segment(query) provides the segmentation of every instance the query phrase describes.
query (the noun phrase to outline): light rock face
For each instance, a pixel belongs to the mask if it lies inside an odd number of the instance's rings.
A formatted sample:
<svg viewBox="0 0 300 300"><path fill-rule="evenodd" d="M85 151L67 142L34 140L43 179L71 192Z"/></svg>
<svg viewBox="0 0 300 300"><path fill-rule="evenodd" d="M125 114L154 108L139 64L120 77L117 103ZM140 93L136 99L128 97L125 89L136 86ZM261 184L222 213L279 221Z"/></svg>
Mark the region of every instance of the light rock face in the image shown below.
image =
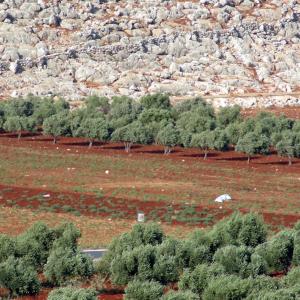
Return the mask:
<svg viewBox="0 0 300 300"><path fill-rule="evenodd" d="M94 1L64 0L43 1L4 0L0 2L0 97L27 95L31 93L39 95L61 95L73 101L92 94L112 96L122 94L136 98L148 93L162 92L170 94L175 101L200 94L217 106L225 106L237 103L245 107L279 105L300 105L300 2L296 0L228 0L173 1L155 0L144 1L132 0L125 1L101 0Z"/></svg>

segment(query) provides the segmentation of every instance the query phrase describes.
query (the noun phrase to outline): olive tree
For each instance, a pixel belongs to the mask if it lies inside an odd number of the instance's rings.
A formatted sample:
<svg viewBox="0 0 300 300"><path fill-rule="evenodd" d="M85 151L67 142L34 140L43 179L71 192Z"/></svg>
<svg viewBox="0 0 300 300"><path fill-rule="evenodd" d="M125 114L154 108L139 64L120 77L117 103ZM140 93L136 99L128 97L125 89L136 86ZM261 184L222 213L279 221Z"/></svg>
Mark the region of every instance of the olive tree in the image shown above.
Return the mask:
<svg viewBox="0 0 300 300"><path fill-rule="evenodd" d="M275 147L277 151L278 155L289 158L288 159L288 164L292 166L292 160L294 157L298 157L300 154L300 134L294 132L290 130L286 130L281 133L281 139L276 143Z"/></svg>
<svg viewBox="0 0 300 300"><path fill-rule="evenodd" d="M170 291L161 298L161 300L198 300L200 299L199 296L194 293L190 291L180 291L174 292L176 291Z"/></svg>
<svg viewBox="0 0 300 300"><path fill-rule="evenodd" d="M154 108L159 109L170 109L171 105L169 96L165 94L161 94L157 93L158 94L151 94L144 96L140 99L140 102L143 108L147 110L148 109Z"/></svg>
<svg viewBox="0 0 300 300"><path fill-rule="evenodd" d="M212 131L203 131L203 132L196 134L192 135L191 146L198 148L199 148L204 151L204 158L202 158L206 161L209 150L213 148L214 146L214 136Z"/></svg>
<svg viewBox="0 0 300 300"><path fill-rule="evenodd" d="M166 126L159 131L156 138L158 144L164 146L164 154L167 155L171 153L173 147L177 145L178 143L178 132L176 128L173 124L170 124Z"/></svg>
<svg viewBox="0 0 300 300"><path fill-rule="evenodd" d="M97 294L95 290L87 288L62 287L64 288L62 288L54 289L54 290L50 292L47 299L50 300L97 300Z"/></svg>
<svg viewBox="0 0 300 300"><path fill-rule="evenodd" d="M3 126L6 131L11 132L17 132L18 140L20 140L22 133L22 131L32 131L34 130L36 126L35 122L33 118L29 117L12 116L7 118Z"/></svg>
<svg viewBox="0 0 300 300"><path fill-rule="evenodd" d="M64 112L63 112L51 116L45 119L43 123L43 132L45 135L49 135L53 137L53 144L56 144L58 136L64 136L70 134L70 124L68 116L68 114Z"/></svg>
<svg viewBox="0 0 300 300"><path fill-rule="evenodd" d="M237 146L236 144L235 150L238 151L242 152L246 154L248 158L247 161L248 165L250 162L251 156L255 155L256 154L265 154L269 152L270 142L270 141L266 136L258 134L254 132L250 132L245 135L246 136L241 136L238 141Z"/></svg>
<svg viewBox="0 0 300 300"><path fill-rule="evenodd" d="M52 284L57 285L61 285L71 279L76 278L86 278L90 277L93 273L93 266L91 258L86 255L82 253L78 250L74 251L72 249L61 247L55 247L50 253L46 264L44 267L44 274L47 280Z"/></svg>
<svg viewBox="0 0 300 300"><path fill-rule="evenodd" d="M147 300L160 299L160 298L163 294L163 286L160 284L154 281L144 281L134 280L130 282L129 283L125 290L125 299L128 300Z"/></svg>
<svg viewBox="0 0 300 300"><path fill-rule="evenodd" d="M109 128L107 123L105 119L101 118L86 118L81 124L79 128L77 129L76 136L81 136L89 139L89 148L91 148L93 144L94 140L105 141L108 139L109 135Z"/></svg>
<svg viewBox="0 0 300 300"><path fill-rule="evenodd" d="M240 122L241 120L241 114L240 116L241 107L237 105L235 105L231 107L225 107L220 109L217 115L217 126L220 128L224 129L229 125L236 122Z"/></svg>
<svg viewBox="0 0 300 300"><path fill-rule="evenodd" d="M29 295L38 293L40 289L40 283L38 279L38 275L36 270L25 259L21 258L17 258L10 256L9 258L0 264L0 286L9 290L11 295Z"/></svg>
<svg viewBox="0 0 300 300"><path fill-rule="evenodd" d="M145 126L138 121L136 121L132 123L123 127L118 128L113 132L111 136L111 140L114 141L123 142L125 147L125 152L130 152L132 145L135 143L147 144L152 141L152 135L148 127Z"/></svg>

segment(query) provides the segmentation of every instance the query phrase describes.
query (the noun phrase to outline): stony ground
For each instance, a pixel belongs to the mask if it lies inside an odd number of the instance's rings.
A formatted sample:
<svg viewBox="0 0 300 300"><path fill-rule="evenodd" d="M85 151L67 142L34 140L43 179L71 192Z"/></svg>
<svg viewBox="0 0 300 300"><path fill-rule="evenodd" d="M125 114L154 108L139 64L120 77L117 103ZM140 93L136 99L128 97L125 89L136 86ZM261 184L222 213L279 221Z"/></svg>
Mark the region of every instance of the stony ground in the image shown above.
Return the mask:
<svg viewBox="0 0 300 300"><path fill-rule="evenodd" d="M300 101L300 3L296 0L231 0L169 1L157 0L137 1L133 0L125 1L99 0L95 1L37 0L26 1L20 0L1 0L0 8L0 97L25 95L29 93L44 95L59 94L73 100L95 93L108 96L121 94L137 97L149 92L166 92L171 94L175 100L196 95L203 95L218 106L238 103L245 107L278 105L297 105Z"/></svg>

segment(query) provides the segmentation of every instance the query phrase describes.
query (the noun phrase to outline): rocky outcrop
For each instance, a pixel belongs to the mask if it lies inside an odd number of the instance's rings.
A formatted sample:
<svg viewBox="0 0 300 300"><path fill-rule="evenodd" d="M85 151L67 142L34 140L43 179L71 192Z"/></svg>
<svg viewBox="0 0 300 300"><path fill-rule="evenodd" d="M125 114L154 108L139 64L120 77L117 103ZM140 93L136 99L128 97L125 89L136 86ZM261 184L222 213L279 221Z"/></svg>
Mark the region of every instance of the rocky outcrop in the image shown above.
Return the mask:
<svg viewBox="0 0 300 300"><path fill-rule="evenodd" d="M228 0L170 1L159 0L147 1L115 1L105 0L90 1L68 0L54 1L38 0L34 1L12 0L0 1L0 96L17 96L31 93L39 95L50 95L57 94L73 100L92 94L112 96L120 94L138 97L146 93L163 92L171 94L175 101L184 97L202 95L217 106L230 105L238 102L242 107L296 104L300 103L300 2L293 0Z"/></svg>

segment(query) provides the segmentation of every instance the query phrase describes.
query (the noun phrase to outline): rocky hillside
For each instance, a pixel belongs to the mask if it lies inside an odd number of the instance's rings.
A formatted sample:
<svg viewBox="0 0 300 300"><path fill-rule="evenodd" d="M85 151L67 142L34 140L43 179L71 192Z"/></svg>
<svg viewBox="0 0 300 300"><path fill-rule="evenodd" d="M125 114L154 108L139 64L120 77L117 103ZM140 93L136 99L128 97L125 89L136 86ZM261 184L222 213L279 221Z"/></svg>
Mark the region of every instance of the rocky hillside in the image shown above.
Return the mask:
<svg viewBox="0 0 300 300"><path fill-rule="evenodd" d="M235 103L245 106L294 105L300 104L300 2L296 0L202 0L178 1L156 0L98 1L60 0L45 1L0 0L0 97L25 95L29 93L44 95L58 94L74 100L90 94L113 95L119 94L137 97L150 92L166 92L171 94L175 100L196 95L203 95L219 106Z"/></svg>

